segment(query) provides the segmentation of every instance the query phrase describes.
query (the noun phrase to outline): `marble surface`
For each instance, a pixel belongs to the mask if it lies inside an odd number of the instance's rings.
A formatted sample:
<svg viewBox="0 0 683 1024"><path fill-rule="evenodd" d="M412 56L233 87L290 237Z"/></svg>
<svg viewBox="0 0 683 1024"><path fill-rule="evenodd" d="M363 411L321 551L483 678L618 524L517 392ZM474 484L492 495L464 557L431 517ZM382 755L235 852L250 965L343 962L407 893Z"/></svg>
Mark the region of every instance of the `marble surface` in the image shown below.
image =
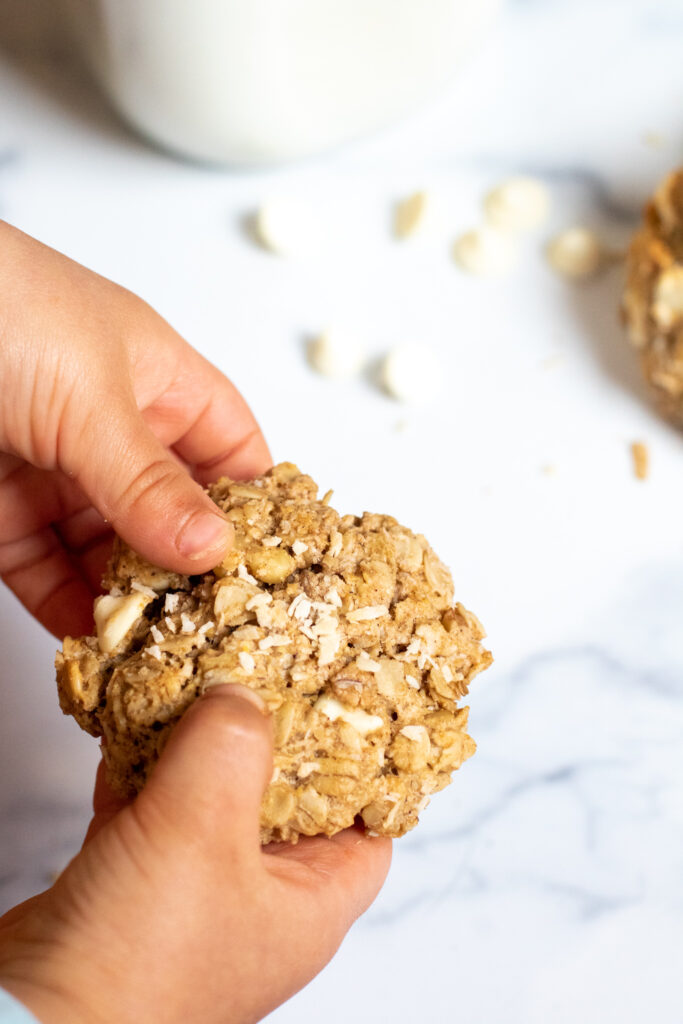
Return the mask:
<svg viewBox="0 0 683 1024"><path fill-rule="evenodd" d="M0 216L138 292L233 378L252 403L278 458L293 458L335 492L337 508L386 510L427 535L453 569L458 596L485 621L496 662L471 691L471 728L480 750L425 813L419 830L396 844L391 876L375 905L352 931L335 960L310 987L271 1016L274 1024L379 1020L524 1024L539 1022L683 1022L680 962L683 945L683 537L681 526L683 443L651 410L617 320L620 267L578 287L553 276L542 259L542 242L554 229L577 222L592 224L615 246L623 245L657 177L680 161L683 136L683 7L679 0L522 0L510 1L500 29L445 97L384 135L303 165L249 174L205 169L173 161L128 133L73 62L40 3L2 0L0 15ZM0 591L0 903L4 907L40 889L77 848L86 823L97 746L58 712L51 666L54 646L6 591ZM400 340L428 344L445 367L442 399L422 409L403 408L378 392L369 379L339 383L316 378L303 361L304 338L323 324L342 321L365 337L373 358ZM525 242L519 268L503 281L474 280L457 271L448 254L454 237L479 220L481 194L500 179L521 171L540 175L552 188L553 212L548 226ZM245 216L271 194L303 196L326 228L327 243L316 257L285 262L256 249L244 233ZM407 190L429 187L438 213L425 237L399 247L388 235L391 204ZM638 438L651 447L652 477L642 484L633 478L628 445Z"/></svg>

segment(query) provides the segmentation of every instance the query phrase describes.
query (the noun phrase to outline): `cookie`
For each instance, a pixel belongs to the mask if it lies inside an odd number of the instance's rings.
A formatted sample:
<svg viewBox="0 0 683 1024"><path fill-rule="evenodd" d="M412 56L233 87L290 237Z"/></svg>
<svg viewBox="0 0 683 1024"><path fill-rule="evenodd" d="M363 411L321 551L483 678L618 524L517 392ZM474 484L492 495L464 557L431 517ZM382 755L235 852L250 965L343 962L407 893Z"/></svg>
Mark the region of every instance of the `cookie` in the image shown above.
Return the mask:
<svg viewBox="0 0 683 1024"><path fill-rule="evenodd" d="M476 617L453 599L452 577L425 540L384 515L340 516L318 493L314 481L286 462L248 483L220 479L208 492L235 526L235 545L222 564L206 575L186 577L150 565L118 540L103 584L109 593L95 601L97 635L66 640L56 659L60 706L91 734L104 737L103 752L110 784L120 795L131 796L142 788L182 712L210 685L236 682L255 689L272 711L275 743L273 776L262 801L261 841L296 841L300 835L333 834L352 825L359 815L369 832L398 837L414 826L430 795L448 785L453 771L476 750L466 731L468 708L459 706L473 678L493 660L481 643L484 633Z"/></svg>
<svg viewBox="0 0 683 1024"><path fill-rule="evenodd" d="M643 373L653 390L663 414L683 426L683 169L672 173L662 182L644 211L644 225L632 239L627 256L627 281L622 304L623 314L631 342L640 354Z"/></svg>

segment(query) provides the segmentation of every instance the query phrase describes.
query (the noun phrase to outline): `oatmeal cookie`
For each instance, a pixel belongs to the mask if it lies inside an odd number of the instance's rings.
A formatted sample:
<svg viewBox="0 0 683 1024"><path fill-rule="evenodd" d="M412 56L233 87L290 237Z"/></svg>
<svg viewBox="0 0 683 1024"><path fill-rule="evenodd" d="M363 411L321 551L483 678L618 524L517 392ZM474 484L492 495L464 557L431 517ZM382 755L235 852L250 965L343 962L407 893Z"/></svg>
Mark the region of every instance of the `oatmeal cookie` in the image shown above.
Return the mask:
<svg viewBox="0 0 683 1024"><path fill-rule="evenodd" d="M634 237L629 248L627 260L627 282L622 305L624 318L632 344L640 353L643 373L654 390L663 413L683 427L683 169L671 173L660 185L645 209L643 226Z"/></svg>
<svg viewBox="0 0 683 1024"><path fill-rule="evenodd" d="M104 584L109 593L95 601L96 636L66 639L56 661L61 708L91 734L105 738L103 750L110 783L119 794L132 795L142 787L180 716L205 688L218 683L241 683L254 689L267 704L274 718L274 772L262 802L261 841L297 840L299 835L332 834L353 824L358 814L371 832L396 837L413 828L430 795L449 784L451 775L476 748L466 731L468 708L459 706L473 678L493 660L480 642L484 634L478 619L453 599L452 577L425 541L385 515L341 516L317 495L316 483L291 464L281 464L248 484L223 478L208 491L235 526L235 545L221 565L203 576L186 577L151 566L118 540Z"/></svg>

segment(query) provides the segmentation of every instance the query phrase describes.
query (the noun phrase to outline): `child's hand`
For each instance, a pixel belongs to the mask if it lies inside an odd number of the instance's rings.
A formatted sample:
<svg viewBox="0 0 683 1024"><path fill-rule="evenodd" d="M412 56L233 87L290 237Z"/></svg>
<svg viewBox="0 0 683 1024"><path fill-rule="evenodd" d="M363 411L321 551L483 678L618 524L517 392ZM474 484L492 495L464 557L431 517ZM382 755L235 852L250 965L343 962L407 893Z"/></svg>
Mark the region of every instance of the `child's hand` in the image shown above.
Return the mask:
<svg viewBox="0 0 683 1024"><path fill-rule="evenodd" d="M151 561L180 572L203 572L221 560L232 534L228 524L186 471L187 467L202 484L223 474L236 477L260 474L270 463L267 448L250 411L232 384L140 299L0 221L0 575L32 613L56 635L89 633L92 627L92 604L111 545L112 528Z"/></svg>
<svg viewBox="0 0 683 1024"><path fill-rule="evenodd" d="M182 718L146 788L132 804L122 807L108 793L101 773L95 793L95 815L84 847L51 889L20 906L0 920L0 982L47 1024L139 1024L143 1022L222 1024L244 1024L258 1020L311 979L331 957L351 924L375 897L389 868L391 841L367 838L354 829L326 838L305 839L295 846L259 848L258 821L261 796L271 774L270 723L253 703L259 699L239 686L210 689Z"/></svg>

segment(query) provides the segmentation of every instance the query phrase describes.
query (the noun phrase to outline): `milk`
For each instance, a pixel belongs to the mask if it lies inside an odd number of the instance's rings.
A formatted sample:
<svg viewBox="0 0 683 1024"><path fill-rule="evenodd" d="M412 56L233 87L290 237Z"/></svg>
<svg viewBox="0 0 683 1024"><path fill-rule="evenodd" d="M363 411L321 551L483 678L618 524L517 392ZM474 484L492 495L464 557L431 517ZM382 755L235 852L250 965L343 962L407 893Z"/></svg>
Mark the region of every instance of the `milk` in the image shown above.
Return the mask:
<svg viewBox="0 0 683 1024"><path fill-rule="evenodd" d="M90 68L124 118L151 139L165 147L195 159L240 164L267 164L314 154L389 123L442 89L493 21L502 0L65 0Z"/></svg>

